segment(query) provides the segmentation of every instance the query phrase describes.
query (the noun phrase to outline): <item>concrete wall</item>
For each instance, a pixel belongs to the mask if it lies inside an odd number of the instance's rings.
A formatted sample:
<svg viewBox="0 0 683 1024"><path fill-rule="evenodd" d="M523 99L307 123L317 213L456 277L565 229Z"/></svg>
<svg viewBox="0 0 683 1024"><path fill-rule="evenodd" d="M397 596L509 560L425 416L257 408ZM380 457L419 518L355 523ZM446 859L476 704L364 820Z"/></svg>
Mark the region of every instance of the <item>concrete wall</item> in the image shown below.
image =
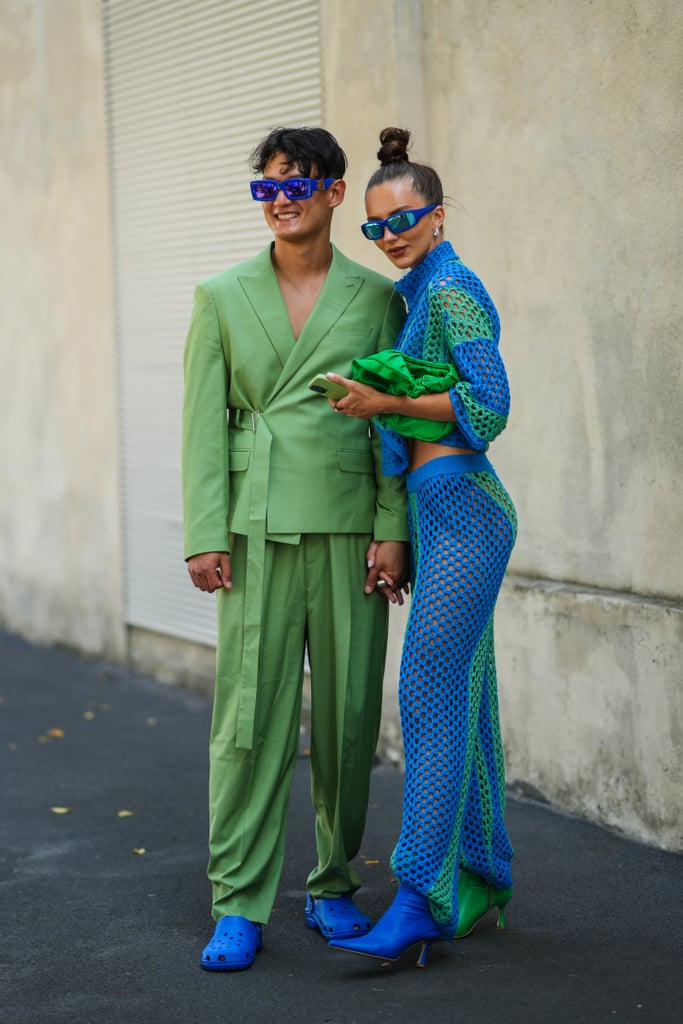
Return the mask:
<svg viewBox="0 0 683 1024"><path fill-rule="evenodd" d="M681 848L681 739L683 716L680 651L683 618L681 325L683 35L678 3L511 0L495 5L468 0L324 0L322 10L327 122L351 157L347 199L336 220L335 239L353 256L391 274L390 265L359 234L365 181L374 168L378 129L394 122L414 129L415 154L438 167L450 197L447 232L463 259L481 274L499 307L513 396L511 426L493 448L494 461L519 506L520 534L496 622L502 712L510 781L519 789L669 849ZM210 679L212 655L139 630L127 635L123 622L115 342L100 5L94 0L0 0L0 208L2 216L0 331L0 429L5 440L0 468L0 623L29 636L128 659L172 681ZM400 761L396 676L405 611L394 617L385 706L384 753Z"/></svg>
<svg viewBox="0 0 683 1024"><path fill-rule="evenodd" d="M501 307L505 349L515 400L511 431L501 439L498 455L524 508L514 565L517 571L632 593L680 599L683 588L683 545L672 543L680 529L683 504L683 407L681 400L683 297L680 287L683 139L680 97L683 91L683 19L677 3L624 4L621 0L490 4L432 2L425 42L426 93L444 98L429 108L430 152L446 170L447 189L463 207L450 218L455 245L483 271ZM468 31L447 31L448 24L466 26ZM448 110L448 131L439 113Z"/></svg>
<svg viewBox="0 0 683 1024"><path fill-rule="evenodd" d="M565 584L536 581L510 575L499 604L497 640L502 679L501 700L506 743L508 783L521 794L539 793L560 807L622 830L631 836L674 850L681 850L681 753L683 749L683 705L680 687L681 651L683 647L683 614L679 605Z"/></svg>
<svg viewBox="0 0 683 1024"><path fill-rule="evenodd" d="M683 300L679 283L683 249L683 139L680 97L683 92L683 23L679 4L663 2L649 4L540 2L493 5L444 2L430 4L425 41L425 92L445 100L429 106L429 155L448 171L447 189L462 206L450 219L457 248L482 271L499 303L514 401L510 430L495 447L495 459L519 506L521 527L511 568L538 582L507 587L497 621L509 779L530 781L555 803L669 848L683 849L681 640L683 636L683 433L682 368ZM444 131L443 109L453 130Z"/></svg>
<svg viewBox="0 0 683 1024"><path fill-rule="evenodd" d="M114 317L100 5L86 0L0 0L0 292L0 432L3 444L0 472L0 623L39 641L65 643L85 651L120 656L124 649Z"/></svg>

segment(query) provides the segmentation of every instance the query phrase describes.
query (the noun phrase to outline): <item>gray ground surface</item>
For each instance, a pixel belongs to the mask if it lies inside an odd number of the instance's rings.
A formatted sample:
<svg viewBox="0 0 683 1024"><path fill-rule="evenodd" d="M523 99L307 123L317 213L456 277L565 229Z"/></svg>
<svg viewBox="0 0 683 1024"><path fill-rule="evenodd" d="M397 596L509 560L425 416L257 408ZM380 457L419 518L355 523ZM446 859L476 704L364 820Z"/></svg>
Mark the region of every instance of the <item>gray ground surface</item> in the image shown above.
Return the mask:
<svg viewBox="0 0 683 1024"><path fill-rule="evenodd" d="M303 921L305 879L314 857L307 759L302 747L292 793L286 861L276 907L254 967L245 973L209 974L198 967L198 954L211 933L206 879L206 755L210 707L204 698L164 686L128 670L0 633L0 770L2 781L0 828L0 1024L157 1024L307 1022L314 1024L370 1024L374 1022L591 1022L672 1022L682 1020L683 974L683 858L653 850L536 804L509 800L508 826L516 847L515 897L508 910L508 930L498 933L491 914L467 940L433 946L426 971L416 970L411 953L393 966L331 950ZM387 863L400 819L402 776L393 767L375 769L367 832L357 867L365 883L357 901L372 917L380 916L395 890ZM54 814L51 807L70 807L69 814Z"/></svg>

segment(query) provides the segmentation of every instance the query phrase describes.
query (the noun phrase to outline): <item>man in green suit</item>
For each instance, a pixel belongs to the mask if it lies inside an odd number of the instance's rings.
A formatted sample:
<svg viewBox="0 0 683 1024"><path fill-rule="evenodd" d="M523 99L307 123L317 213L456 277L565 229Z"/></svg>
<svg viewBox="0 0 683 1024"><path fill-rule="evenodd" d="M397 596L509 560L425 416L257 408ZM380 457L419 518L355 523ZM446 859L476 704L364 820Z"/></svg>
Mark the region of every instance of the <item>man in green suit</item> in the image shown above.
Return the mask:
<svg viewBox="0 0 683 1024"><path fill-rule="evenodd" d="M206 969L235 971L252 965L273 905L283 860L286 811L298 748L304 656L307 648L311 673L311 768L318 862L307 879L306 923L327 937L360 934L371 925L351 899L360 882L348 863L358 852L365 824L370 773L378 734L389 600L397 601L406 573L406 500L399 478L382 476L379 443L363 421L336 413L334 405L307 388L313 376L333 370L348 376L352 359L392 346L405 311L390 281L348 259L330 243L331 217L344 198L346 157L334 138L323 129L275 129L251 157L260 179L252 183L252 196L260 202L275 241L255 257L198 285L185 353L183 456L185 555L193 585L218 597L218 633L216 684L210 747L210 877L216 929L200 960Z"/></svg>

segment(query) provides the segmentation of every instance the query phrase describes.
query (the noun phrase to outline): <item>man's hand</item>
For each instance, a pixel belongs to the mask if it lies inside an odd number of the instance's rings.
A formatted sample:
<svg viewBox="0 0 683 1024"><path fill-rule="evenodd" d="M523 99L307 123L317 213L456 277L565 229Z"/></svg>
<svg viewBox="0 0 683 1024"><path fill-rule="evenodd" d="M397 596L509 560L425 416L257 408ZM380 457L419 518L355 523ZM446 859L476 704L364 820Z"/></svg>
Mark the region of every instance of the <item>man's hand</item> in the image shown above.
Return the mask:
<svg viewBox="0 0 683 1024"><path fill-rule="evenodd" d="M205 592L212 593L221 588L230 589L232 585L230 557L227 552L210 552L194 555L186 561L189 574L195 587Z"/></svg>
<svg viewBox="0 0 683 1024"><path fill-rule="evenodd" d="M409 593L409 544L398 541L372 541L367 552L368 573L364 587L365 593L370 593L375 589L381 590L391 602L402 605L404 601L403 592Z"/></svg>

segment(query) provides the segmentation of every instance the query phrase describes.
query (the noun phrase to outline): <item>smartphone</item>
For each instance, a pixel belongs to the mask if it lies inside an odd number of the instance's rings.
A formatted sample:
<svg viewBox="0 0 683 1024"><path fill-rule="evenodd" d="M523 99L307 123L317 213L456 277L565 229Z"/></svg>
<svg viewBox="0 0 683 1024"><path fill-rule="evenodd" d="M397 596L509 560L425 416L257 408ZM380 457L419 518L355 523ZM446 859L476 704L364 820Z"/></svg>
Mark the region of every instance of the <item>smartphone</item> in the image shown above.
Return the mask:
<svg viewBox="0 0 683 1024"><path fill-rule="evenodd" d="M312 390L330 399L337 400L345 396L349 393L347 388L340 383L329 380L325 375L319 374L314 377L307 386Z"/></svg>

